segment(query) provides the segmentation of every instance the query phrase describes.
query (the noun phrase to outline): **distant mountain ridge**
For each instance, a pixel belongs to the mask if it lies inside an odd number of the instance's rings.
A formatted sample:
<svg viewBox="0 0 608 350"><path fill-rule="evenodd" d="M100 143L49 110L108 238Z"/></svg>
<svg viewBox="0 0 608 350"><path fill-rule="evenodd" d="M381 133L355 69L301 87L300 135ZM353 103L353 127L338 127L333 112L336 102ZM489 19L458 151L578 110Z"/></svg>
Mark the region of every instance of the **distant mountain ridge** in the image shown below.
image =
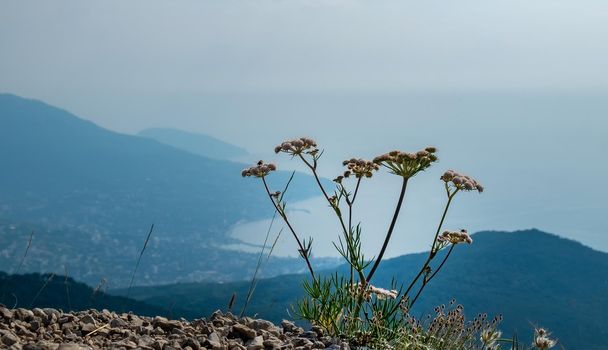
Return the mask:
<svg viewBox="0 0 608 350"><path fill-rule="evenodd" d="M26 261L25 272L60 272L65 264L71 265L74 277L94 285L103 277L108 278L113 286L126 285L136 258L152 223L156 225L142 264L139 283L166 283L179 281L212 280L222 281L247 278L255 265L256 255L220 250L223 245L236 242L225 234L236 221L257 219L272 216L272 209L255 179L243 179L240 172L246 165L224 160L211 159L176 149L151 139L112 132L62 110L37 101L0 93L0 242L0 269L10 270L11 265L23 254L30 232L37 231L31 248L39 253L30 255ZM312 177L297 173L287 196L293 201L315 196ZM282 188L291 173L279 171L269 178L273 187ZM292 271L294 259L282 259L274 273Z"/></svg>
<svg viewBox="0 0 608 350"><path fill-rule="evenodd" d="M218 159L235 160L248 155L248 152L242 148L220 140L211 136L207 135L169 128L151 128L140 131L138 134L139 136L151 138L163 143L174 147L183 150L199 155L210 158Z"/></svg>
<svg viewBox="0 0 608 350"><path fill-rule="evenodd" d="M504 318L501 328L507 335L517 334L520 339L529 341L533 326L543 326L554 332L566 349L606 349L608 333L603 321L608 313L608 254L594 250L576 242L536 230L527 230L514 232L481 232L473 235L474 244L458 246L443 269L427 288L413 311L414 315L430 314L435 306L448 303L453 297L463 306L470 317L486 311L489 315L503 314ZM132 290L131 296L151 304L164 305L172 298L177 298L179 308L202 310L202 314L208 313L223 303L233 292L237 293L236 310L240 310L249 283L236 282L218 285L211 283L191 283L150 287L137 287ZM305 275L295 274L260 280L248 312L275 321L289 317L290 305L303 295L300 284ZM372 283L377 286L388 287L393 277L405 283L416 273L426 257L426 252L388 259L382 263ZM120 294L125 291L113 291Z"/></svg>
<svg viewBox="0 0 608 350"><path fill-rule="evenodd" d="M166 315L170 312L163 308L127 298L114 296L107 294L104 287L94 288L66 276L46 274L35 274L10 275L0 271L0 303L9 307L27 308L42 307L50 307L67 311L72 310L84 310L90 308L120 311L130 311L147 316ZM176 312L185 312L179 310Z"/></svg>

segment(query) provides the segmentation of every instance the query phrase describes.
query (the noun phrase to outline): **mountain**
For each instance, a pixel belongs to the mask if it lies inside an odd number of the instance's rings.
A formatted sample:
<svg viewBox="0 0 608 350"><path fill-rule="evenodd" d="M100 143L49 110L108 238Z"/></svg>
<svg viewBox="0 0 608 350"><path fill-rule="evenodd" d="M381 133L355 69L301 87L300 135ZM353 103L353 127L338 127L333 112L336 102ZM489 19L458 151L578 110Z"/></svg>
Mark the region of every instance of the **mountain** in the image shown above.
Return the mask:
<svg viewBox="0 0 608 350"><path fill-rule="evenodd" d="M506 335L517 333L520 339L529 339L534 325L543 326L552 331L566 349L605 349L608 337L608 331L604 326L605 316L608 312L608 254L593 250L576 242L536 230L512 232L481 232L474 235L472 245L458 246L443 269L431 283L412 312L416 315L430 314L435 306L448 303L453 297L463 305L469 317L485 312L491 315L503 314L504 318L501 328ZM166 305L171 300L178 300L177 307L199 311L205 314L226 303L232 293L237 292L236 310L240 310L249 283L238 282L225 284L197 283L134 288L130 296L151 304ZM299 284L306 275L296 274L261 280L258 286L248 313L275 321L289 317L290 305L303 294ZM411 254L383 261L372 283L377 286L388 287L393 276L402 281L409 281L426 258L426 254ZM112 291L119 294L125 291Z"/></svg>
<svg viewBox="0 0 608 350"><path fill-rule="evenodd" d="M168 146L151 139L112 132L62 110L37 101L0 93L0 263L0 269L11 271L24 253L31 231L35 232L30 253L25 261L23 272L61 272L66 264L75 278L94 285L102 278L107 278L112 286L126 286L151 224L156 224L142 261L136 282L143 284L206 280L222 281L248 278L258 258L254 255L220 249L226 245L239 242L227 236L230 227L240 220L249 220L272 216L272 208L258 180L240 177L244 164L203 157ZM315 196L313 178L297 173L286 197L291 201ZM291 271L300 264L294 259L275 259L266 271L275 274ZM282 189L291 173L279 171L268 178L273 189Z"/></svg>
<svg viewBox="0 0 608 350"><path fill-rule="evenodd" d="M153 139L176 148L209 158L235 160L248 155L248 152L242 148L225 142L211 136L174 129L168 128L149 128L138 133L139 136L146 137Z"/></svg>
<svg viewBox="0 0 608 350"><path fill-rule="evenodd" d="M105 293L103 286L92 288L71 278L60 275L44 274L37 274L9 275L0 271L0 303L9 307L33 308L38 307L42 308L49 307L69 311L85 310L90 308L94 308L99 310L106 309L119 312L131 311L137 314L145 316L154 316L158 315L169 316L175 313L188 316L188 310L171 310L148 304L128 298L113 296Z"/></svg>

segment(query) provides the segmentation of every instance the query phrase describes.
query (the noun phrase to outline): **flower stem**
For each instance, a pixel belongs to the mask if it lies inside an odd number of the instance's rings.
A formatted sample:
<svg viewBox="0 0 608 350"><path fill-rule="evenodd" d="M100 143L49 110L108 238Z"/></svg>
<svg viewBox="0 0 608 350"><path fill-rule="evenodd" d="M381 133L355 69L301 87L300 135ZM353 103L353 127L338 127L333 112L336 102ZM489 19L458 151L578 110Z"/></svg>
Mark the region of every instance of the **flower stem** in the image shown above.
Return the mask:
<svg viewBox="0 0 608 350"><path fill-rule="evenodd" d="M420 295L422 291L426 286L435 276L441 269L442 268L452 252L456 244L452 244L446 255L440 264L435 271L431 274L429 278L424 280L422 285L416 295L412 301L409 306L409 308L413 307L414 304Z"/></svg>
<svg viewBox="0 0 608 350"><path fill-rule="evenodd" d="M362 178L358 178L357 181L355 191L354 191L352 199L349 199L348 195L345 193L345 198L349 208L348 219L349 234L349 238L352 239L352 234L353 230L352 223L352 214L354 202L355 202ZM352 264L348 264L350 265L350 280L351 286L354 282L354 271ZM349 250L349 256L350 254L352 259L352 255L350 251Z"/></svg>
<svg viewBox="0 0 608 350"><path fill-rule="evenodd" d="M265 177L261 177L266 191L276 211L277 211L284 221L293 235L299 247L302 257L304 258L310 273L313 280L315 280L315 275L311 264L308 255L309 252L307 252L289 221L285 212L281 209L279 207L273 198L269 188L265 179Z"/></svg>
<svg viewBox="0 0 608 350"><path fill-rule="evenodd" d="M427 258L425 262L404 293L401 298L402 303L407 297L409 293L415 284L421 276L429 264L436 254L435 249L437 243L437 239L439 234L441 230L449 209L451 202L455 195L458 191L458 189L451 193L446 184L446 189L448 197L448 200L445 207L440 221L437 229L435 235L431 249Z"/></svg>
<svg viewBox="0 0 608 350"><path fill-rule="evenodd" d="M369 283L380 263L382 259L387 247L394 229L396 222L400 212L401 208L405 195L409 178L404 176L400 194L390 226L385 238L383 245L379 254L367 277L365 281Z"/></svg>
<svg viewBox="0 0 608 350"><path fill-rule="evenodd" d="M322 185L320 179L316 170L316 158L313 165L307 160L300 153L299 156L303 162L307 165L311 171L322 193L326 200L329 204L334 210L340 222L343 232L345 239L348 239L348 231L345 224L341 213L339 209L331 200L329 196Z"/></svg>

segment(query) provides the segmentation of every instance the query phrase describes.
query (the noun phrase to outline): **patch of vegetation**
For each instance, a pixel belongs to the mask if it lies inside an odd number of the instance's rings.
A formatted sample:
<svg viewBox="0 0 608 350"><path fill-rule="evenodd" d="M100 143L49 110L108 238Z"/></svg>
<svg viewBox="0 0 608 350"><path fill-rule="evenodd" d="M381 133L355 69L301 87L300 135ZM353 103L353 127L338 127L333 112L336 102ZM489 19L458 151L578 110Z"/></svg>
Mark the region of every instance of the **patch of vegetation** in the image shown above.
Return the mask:
<svg viewBox="0 0 608 350"><path fill-rule="evenodd" d="M436 317L429 323L419 320L410 313L424 290L445 265L456 246L463 243L471 244L472 240L466 230L444 230L443 225L451 204L459 192L483 192L484 188L476 179L452 170L447 170L440 179L445 188L446 204L432 241L431 249L415 275L406 285L392 280L386 289L371 283L381 263L398 219L410 180L437 161L436 150L433 146L416 152L392 151L370 160L352 158L343 162L346 170L334 179L335 187L331 192L324 187L318 174L318 164L323 153L312 139L303 137L286 141L275 147L275 153L284 153L302 161L311 172L324 198L336 217L342 230L339 242L333 244L347 264L349 272L343 275L337 273L325 275L316 274L310 259L313 245L312 238L308 239L301 237L290 221L282 191L271 191L266 178L278 169L275 164L260 161L255 165L242 171L242 176L260 179L270 201L298 246L298 252L306 264L310 277L302 282L305 297L298 302L295 311L298 317L319 327L332 336L345 339L352 345L359 347L413 349L501 349L503 343L516 344L515 340L503 339L498 328L499 316L490 321L481 315L470 321L466 321L462 306L458 305L454 309L444 313L444 306L436 308ZM394 212L378 255L370 260L363 255L361 244L362 226L353 216L353 208L363 181L371 178L382 166L392 174L401 177L402 182ZM548 349L556 344L544 333L535 337L535 346L540 349ZM355 183L347 187L347 180L353 178Z"/></svg>
<svg viewBox="0 0 608 350"><path fill-rule="evenodd" d="M569 349L603 350L608 333L603 321L608 311L608 306L605 302L608 289L608 254L594 250L574 241L536 230L511 232L486 231L471 235L475 243L464 249L455 250L446 265L427 288L410 313L421 319L433 314L436 305L447 304L454 297L464 306L467 318L473 319L479 314L504 315L500 328L506 334L517 334L520 341L531 345L532 339L531 327L543 325L558 335L560 344ZM130 294L133 298L164 307L176 301L175 307L191 310L200 310L201 315L208 314L221 307L225 310L232 292L236 292L237 297L233 309L240 310L249 286L247 282L220 283L187 283L148 287L135 287ZM276 322L295 317L291 306L305 296L300 283L307 275L299 274L260 280L248 310L249 314ZM405 281L413 278L419 267L425 260L428 253L417 253L386 259L374 278L378 285L388 285L396 275ZM343 266L337 272L348 277L349 266ZM328 275L336 271L317 271L321 275ZM109 292L125 296L126 290Z"/></svg>

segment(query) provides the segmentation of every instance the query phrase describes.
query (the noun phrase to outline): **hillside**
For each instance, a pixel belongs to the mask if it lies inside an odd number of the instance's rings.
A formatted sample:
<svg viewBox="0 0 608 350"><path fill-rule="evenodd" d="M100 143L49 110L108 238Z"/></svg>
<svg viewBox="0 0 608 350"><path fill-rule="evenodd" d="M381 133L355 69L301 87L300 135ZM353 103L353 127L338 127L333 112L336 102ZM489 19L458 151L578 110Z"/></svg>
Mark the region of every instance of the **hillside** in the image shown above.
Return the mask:
<svg viewBox="0 0 608 350"><path fill-rule="evenodd" d="M256 256L221 250L222 246L235 242L225 234L238 221L271 216L272 211L259 183L250 179L242 179L240 173L245 165L228 161L206 158L165 145L151 139L112 132L62 110L37 101L6 94L0 94L0 195L1 269L9 271L22 256L31 231L36 231L33 248L37 253L29 255L23 271L38 272L61 272L67 263L76 278L93 285L105 277L115 286L127 285L132 269L152 222L156 225L137 280L140 284L167 283L179 281L213 280L218 281L242 279L250 275ZM297 173L288 195L289 200L303 199L316 194L310 177ZM270 179L277 188L282 188L290 173L279 172ZM284 259L277 266L277 272L293 271L295 260Z"/></svg>
<svg viewBox="0 0 608 350"><path fill-rule="evenodd" d="M44 308L49 307L66 311L86 310L92 308L100 310L106 309L118 312L131 311L142 316L168 316L174 312L184 316L193 316L182 310L171 310L167 307L160 307L123 297L110 295L104 292L106 287L94 288L61 275L38 274L9 275L0 271L0 303L9 307L22 308Z"/></svg>
<svg viewBox="0 0 608 350"><path fill-rule="evenodd" d="M150 138L160 142L188 152L210 158L219 159L228 159L232 160L245 157L248 153L245 149L225 142L208 135L167 128L149 128L138 133L139 136Z"/></svg>
<svg viewBox="0 0 608 350"><path fill-rule="evenodd" d="M491 315L502 313L504 317L502 328L506 334L517 333L521 338L526 339L533 325L541 325L553 331L567 349L604 349L608 333L602 322L608 310L606 299L608 292L608 254L595 251L576 242L535 230L514 232L483 232L473 235L474 243L470 246L462 246L455 250L449 262L428 288L413 312L421 315L431 312L435 305L444 304L453 298L464 305L469 316L483 311ZM179 298L179 307L200 310L204 314L223 304L235 290L239 297L235 310L239 310L249 285L245 283L209 284L198 284L194 283L151 287L135 288L131 294L134 298L153 304L164 305L172 298ZM294 300L301 296L300 281L306 275L290 275L261 280L248 313L275 321L290 317L288 311ZM386 288L393 276L404 282L413 274L425 258L424 254L413 254L386 260L379 270L373 283Z"/></svg>

